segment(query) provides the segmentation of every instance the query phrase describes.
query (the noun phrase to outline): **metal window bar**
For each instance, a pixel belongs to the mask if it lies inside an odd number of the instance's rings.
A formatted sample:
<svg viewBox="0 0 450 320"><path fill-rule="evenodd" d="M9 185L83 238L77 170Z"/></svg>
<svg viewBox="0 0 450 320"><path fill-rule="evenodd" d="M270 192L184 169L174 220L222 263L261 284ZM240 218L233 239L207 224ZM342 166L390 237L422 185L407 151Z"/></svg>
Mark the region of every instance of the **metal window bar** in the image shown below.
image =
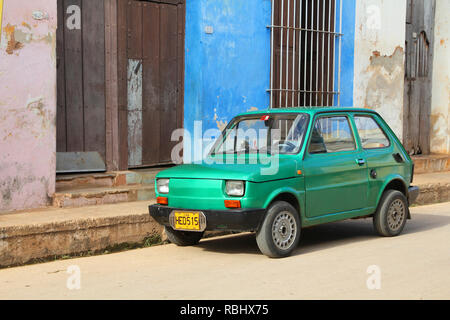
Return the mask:
<svg viewBox="0 0 450 320"><path fill-rule="evenodd" d="M340 75L342 36L342 6L343 0L272 0L272 17L271 25L267 26L271 31L271 71L270 86L267 90L270 94L270 108L289 107L303 107L340 105ZM339 30L336 29L339 20ZM274 36L279 33L279 38Z"/></svg>
<svg viewBox="0 0 450 320"><path fill-rule="evenodd" d="M304 85L303 83L304 90L307 90L307 75L306 68L307 58L307 54L308 32L305 32L305 43L304 48L305 46L303 61L304 59L304 67L303 71L304 75ZM309 14L308 7L308 0L306 1L305 16L305 28L308 28L308 18ZM303 106L306 106L307 104L307 96L308 95L304 94L304 100L303 98L304 103ZM302 93L299 93L299 97L301 94Z"/></svg>
<svg viewBox="0 0 450 320"><path fill-rule="evenodd" d="M340 85L341 75L340 71L341 61L341 57L342 41L342 37L339 37L339 52L338 57L339 55L339 59L338 66L339 64L338 79L338 92L337 97L338 103L337 101L337 106L340 106ZM343 0L340 0L340 15L339 13L340 20L339 18L340 28L339 26L340 34L342 31L342 14L343 4ZM339 126L338 129L339 131Z"/></svg>
<svg viewBox="0 0 450 320"><path fill-rule="evenodd" d="M313 32L310 32L311 45L310 54L310 89L312 92L313 84L313 65L314 67L313 60L313 48L314 40L313 42L314 36ZM311 29L314 29L314 16L315 18L314 12L314 8L315 0L312 1L311 9ZM310 94L310 101L309 105L311 106L313 105L312 100L313 102L313 96L314 95ZM310 12L307 13L309 16ZM307 1L309 0L305 0Z"/></svg>
<svg viewBox="0 0 450 320"><path fill-rule="evenodd" d="M290 46L289 48L290 34L290 0L287 0L287 29L286 27L287 33L287 38L286 43L287 41L286 48L286 76L285 85L287 89L289 85L289 52ZM288 103L288 96L289 96L288 92L285 92L285 105L289 104Z"/></svg>

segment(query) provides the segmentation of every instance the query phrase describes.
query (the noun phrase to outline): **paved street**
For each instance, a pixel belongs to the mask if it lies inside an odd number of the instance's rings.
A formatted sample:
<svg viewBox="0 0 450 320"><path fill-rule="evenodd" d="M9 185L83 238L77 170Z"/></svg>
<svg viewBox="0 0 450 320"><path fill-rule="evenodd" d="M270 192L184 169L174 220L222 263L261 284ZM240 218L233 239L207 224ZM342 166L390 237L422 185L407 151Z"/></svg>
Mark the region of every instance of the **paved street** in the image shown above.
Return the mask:
<svg viewBox="0 0 450 320"><path fill-rule="evenodd" d="M450 202L439 204L412 208L413 220L409 220L403 234L396 238L381 238L374 235L371 219L354 220L320 226L304 230L300 246L292 257L278 260L269 259L260 254L252 234L228 236L204 240L196 247L183 248L167 245L107 255L54 262L0 270L0 299L80 299L260 299L413 299L450 298ZM67 281L75 279L67 271L71 265L80 270L80 289L68 290ZM379 270L380 289L368 289L367 279L373 280ZM78 281L69 281L73 286Z"/></svg>

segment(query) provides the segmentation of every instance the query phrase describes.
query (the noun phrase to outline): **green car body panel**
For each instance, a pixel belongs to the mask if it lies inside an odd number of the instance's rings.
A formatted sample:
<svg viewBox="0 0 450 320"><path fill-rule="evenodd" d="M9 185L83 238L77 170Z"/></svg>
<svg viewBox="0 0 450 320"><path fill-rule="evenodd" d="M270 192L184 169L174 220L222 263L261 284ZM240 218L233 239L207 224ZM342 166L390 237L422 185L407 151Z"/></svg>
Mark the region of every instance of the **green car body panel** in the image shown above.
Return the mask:
<svg viewBox="0 0 450 320"><path fill-rule="evenodd" d="M279 154L277 174L261 174L261 169L270 170L270 156L265 156L266 164L262 164L258 155L228 155L237 163L242 159L243 164L209 163L179 165L160 172L156 179L169 179L169 194L160 194L156 188L156 197L168 197L168 207L183 210L214 211L224 215L230 210L225 207L224 200L240 200L241 209L266 209L277 199L288 201L299 211L302 227L306 227L345 219L369 216L375 212L384 191L389 185L403 191L407 197L413 173L413 162L394 133L380 115L372 110L355 108L289 108L247 112L237 116L237 118L251 115L260 116L278 114L308 114L308 124L301 149L297 154ZM308 149L310 139L316 119L324 116L340 116L347 117L355 140L356 150L319 154L309 154ZM373 117L390 141L390 146L377 149L363 149L354 119L355 115L367 115ZM245 182L245 193L243 197L228 196L226 192L226 180L237 180ZM210 160L214 160L214 156L210 156Z"/></svg>

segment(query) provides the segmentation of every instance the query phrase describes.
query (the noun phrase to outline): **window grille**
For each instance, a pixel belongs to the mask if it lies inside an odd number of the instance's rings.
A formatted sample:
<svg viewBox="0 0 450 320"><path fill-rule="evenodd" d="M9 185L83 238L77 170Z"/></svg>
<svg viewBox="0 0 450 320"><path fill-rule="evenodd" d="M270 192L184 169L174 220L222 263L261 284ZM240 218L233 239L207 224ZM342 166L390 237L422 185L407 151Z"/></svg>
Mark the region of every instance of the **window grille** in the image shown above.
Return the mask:
<svg viewBox="0 0 450 320"><path fill-rule="evenodd" d="M272 16L270 28L271 32L271 68L270 90L270 108L292 107L327 106L340 105L340 75L342 28L342 0L272 0Z"/></svg>

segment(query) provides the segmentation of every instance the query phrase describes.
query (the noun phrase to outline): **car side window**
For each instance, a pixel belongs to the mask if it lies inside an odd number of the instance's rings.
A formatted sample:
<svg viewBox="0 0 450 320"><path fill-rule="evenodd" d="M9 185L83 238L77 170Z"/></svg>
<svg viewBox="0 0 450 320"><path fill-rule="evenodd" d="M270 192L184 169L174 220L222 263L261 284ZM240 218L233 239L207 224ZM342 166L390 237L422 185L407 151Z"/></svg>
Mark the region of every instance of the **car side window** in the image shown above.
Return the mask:
<svg viewBox="0 0 450 320"><path fill-rule="evenodd" d="M309 146L309 154L326 153L330 153L356 150L356 145L353 133L348 118L344 116L328 116L324 117L321 117L316 120L312 133Z"/></svg>
<svg viewBox="0 0 450 320"><path fill-rule="evenodd" d="M390 146L390 142L386 134L372 116L360 115L355 115L354 119L356 126L361 142L363 149L370 149L385 148Z"/></svg>

